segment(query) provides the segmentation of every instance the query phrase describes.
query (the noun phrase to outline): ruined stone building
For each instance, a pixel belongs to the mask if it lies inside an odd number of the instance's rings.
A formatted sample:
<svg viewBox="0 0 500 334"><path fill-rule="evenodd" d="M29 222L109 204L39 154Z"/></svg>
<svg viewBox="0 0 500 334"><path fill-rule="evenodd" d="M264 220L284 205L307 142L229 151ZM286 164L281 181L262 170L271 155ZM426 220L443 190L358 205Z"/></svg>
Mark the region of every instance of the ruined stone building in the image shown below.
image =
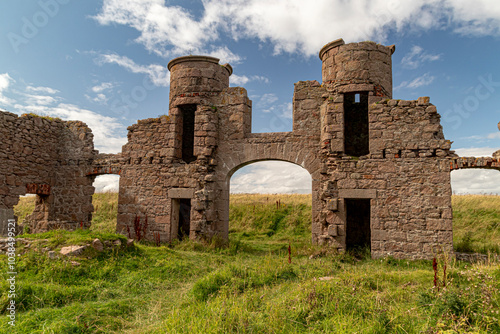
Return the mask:
<svg viewBox="0 0 500 334"><path fill-rule="evenodd" d="M95 175L120 174L117 232L133 237L168 243L187 234L191 238L229 237L229 182L233 173L241 167L257 161L276 160L290 162L306 169L312 177L312 242L341 250L366 245L370 245L372 257L430 258L436 250L452 251L452 220L450 171L460 168L500 168L498 158L459 158L450 150L451 142L445 139L436 107L425 97L410 101L392 99L392 72L391 57L396 47L367 42L346 44L340 39L326 45L319 53L322 63L322 82L304 81L296 83L293 99L293 131L278 133L251 133L252 104L244 88L229 87L230 65L220 65L218 59L204 56L187 56L174 59L168 65L171 75L169 115L140 121L128 128L128 142L119 154L99 154L94 150L91 131L81 122L68 122L27 115L21 117L5 112L0 113L0 216L4 228L20 195L37 193L36 209L28 218L30 231L37 232L57 228L89 228L93 210L91 199Z"/></svg>

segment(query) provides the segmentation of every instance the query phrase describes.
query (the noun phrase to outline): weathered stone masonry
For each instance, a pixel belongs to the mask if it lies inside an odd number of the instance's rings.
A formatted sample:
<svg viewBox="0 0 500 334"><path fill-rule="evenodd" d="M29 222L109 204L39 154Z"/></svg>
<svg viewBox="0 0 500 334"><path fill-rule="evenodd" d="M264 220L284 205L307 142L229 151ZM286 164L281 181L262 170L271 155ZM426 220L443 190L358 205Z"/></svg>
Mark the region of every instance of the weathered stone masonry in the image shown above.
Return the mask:
<svg viewBox="0 0 500 334"><path fill-rule="evenodd" d="M89 228L93 209L91 200L94 189L92 185L93 179L85 176L92 163L93 158L96 153L93 149L93 136L89 128L82 122L76 121L64 122L58 119L44 118L32 115L24 115L20 117L14 114L6 112L0 112L0 138L2 144L0 154L0 214L2 234L5 234L7 225L6 220L14 218L12 207L18 202L19 196L29 193L37 195L36 207L33 213L26 218L30 226L30 232L37 232L60 228L73 229L80 227Z"/></svg>
<svg viewBox="0 0 500 334"><path fill-rule="evenodd" d="M2 114L2 137L7 139L1 154L0 203L4 217L12 216L11 207L30 185L42 190L44 185L50 186L50 194L40 194L38 207L30 218L32 230L88 226L92 209L90 198L94 176L109 173L121 175L120 180L117 231L136 239L169 242L187 235L191 238L229 237L229 181L233 173L243 166L257 161L280 160L300 165L310 173L312 178L312 241L341 250L369 245L373 257L392 256L399 258L430 258L435 251L452 251L452 223L450 171L459 168L500 168L497 152L493 158L459 158L450 150L451 142L444 138L439 115L427 96L411 101L393 100L391 55L396 49L371 42L345 44L341 39L326 45L321 51L323 82L305 81L296 83L293 99L293 131L284 133L251 133L251 103L244 88L229 87L230 65L220 65L217 58L198 56L177 57L168 64L171 75L169 115L140 121L129 127L128 142L118 155L99 154L92 148L92 134L82 123L53 121L31 116L18 118L11 114Z"/></svg>

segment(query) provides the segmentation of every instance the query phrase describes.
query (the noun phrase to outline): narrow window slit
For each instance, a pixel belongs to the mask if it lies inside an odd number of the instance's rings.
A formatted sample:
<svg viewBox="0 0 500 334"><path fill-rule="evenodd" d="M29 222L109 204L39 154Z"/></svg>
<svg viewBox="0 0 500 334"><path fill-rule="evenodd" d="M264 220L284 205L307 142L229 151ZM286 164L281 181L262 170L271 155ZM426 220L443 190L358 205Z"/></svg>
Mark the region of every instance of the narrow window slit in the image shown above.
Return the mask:
<svg viewBox="0 0 500 334"><path fill-rule="evenodd" d="M368 92L362 92L360 93L348 93L344 94L344 142L345 154L348 155L358 157L364 155L369 154L369 129L368 106ZM356 102L356 97L359 97L359 103Z"/></svg>

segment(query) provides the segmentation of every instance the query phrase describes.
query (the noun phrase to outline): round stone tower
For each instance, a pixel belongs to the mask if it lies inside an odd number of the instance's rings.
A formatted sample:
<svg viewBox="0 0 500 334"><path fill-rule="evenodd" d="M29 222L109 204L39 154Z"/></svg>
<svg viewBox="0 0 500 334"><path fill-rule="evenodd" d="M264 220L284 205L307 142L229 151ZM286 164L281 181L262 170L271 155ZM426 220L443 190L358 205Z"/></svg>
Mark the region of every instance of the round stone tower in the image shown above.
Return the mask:
<svg viewBox="0 0 500 334"><path fill-rule="evenodd" d="M385 46L372 42L365 42L346 44L342 39L338 39L324 46L320 51L319 56L322 61L322 78L324 86L330 91L339 93L360 92L364 91L371 92L376 96L392 98L392 66L391 57L395 50L395 45Z"/></svg>
<svg viewBox="0 0 500 334"><path fill-rule="evenodd" d="M169 62L167 66L171 74L170 81L170 106L172 107L181 104L185 104L187 99L191 103L198 103L205 98L212 96L220 92L229 86L229 77L232 73L232 67L228 64L220 65L218 58L203 56L184 56L173 59Z"/></svg>

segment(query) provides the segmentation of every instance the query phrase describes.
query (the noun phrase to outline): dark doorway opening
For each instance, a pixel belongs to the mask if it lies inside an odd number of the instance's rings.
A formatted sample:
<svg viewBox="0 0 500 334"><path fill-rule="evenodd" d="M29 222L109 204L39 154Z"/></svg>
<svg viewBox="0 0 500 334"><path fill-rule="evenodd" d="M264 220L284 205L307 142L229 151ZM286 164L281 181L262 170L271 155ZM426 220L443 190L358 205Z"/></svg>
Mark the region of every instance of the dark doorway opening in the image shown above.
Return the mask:
<svg viewBox="0 0 500 334"><path fill-rule="evenodd" d="M358 157L364 155L369 154L369 130L368 107L368 92L361 92L359 93L348 93L344 94L344 148L345 154Z"/></svg>
<svg viewBox="0 0 500 334"><path fill-rule="evenodd" d="M197 106L193 104L188 105L184 105L180 106L182 117L182 160L189 163L197 159L194 155L194 143L195 121L195 113Z"/></svg>
<svg viewBox="0 0 500 334"><path fill-rule="evenodd" d="M184 237L189 237L190 229L190 221L191 203L191 199L178 199L179 206L178 213L178 229L177 233L178 239L182 240Z"/></svg>
<svg viewBox="0 0 500 334"><path fill-rule="evenodd" d="M367 249L371 250L371 241L370 218L370 199L345 199L346 209L346 250L358 250L367 248Z"/></svg>

